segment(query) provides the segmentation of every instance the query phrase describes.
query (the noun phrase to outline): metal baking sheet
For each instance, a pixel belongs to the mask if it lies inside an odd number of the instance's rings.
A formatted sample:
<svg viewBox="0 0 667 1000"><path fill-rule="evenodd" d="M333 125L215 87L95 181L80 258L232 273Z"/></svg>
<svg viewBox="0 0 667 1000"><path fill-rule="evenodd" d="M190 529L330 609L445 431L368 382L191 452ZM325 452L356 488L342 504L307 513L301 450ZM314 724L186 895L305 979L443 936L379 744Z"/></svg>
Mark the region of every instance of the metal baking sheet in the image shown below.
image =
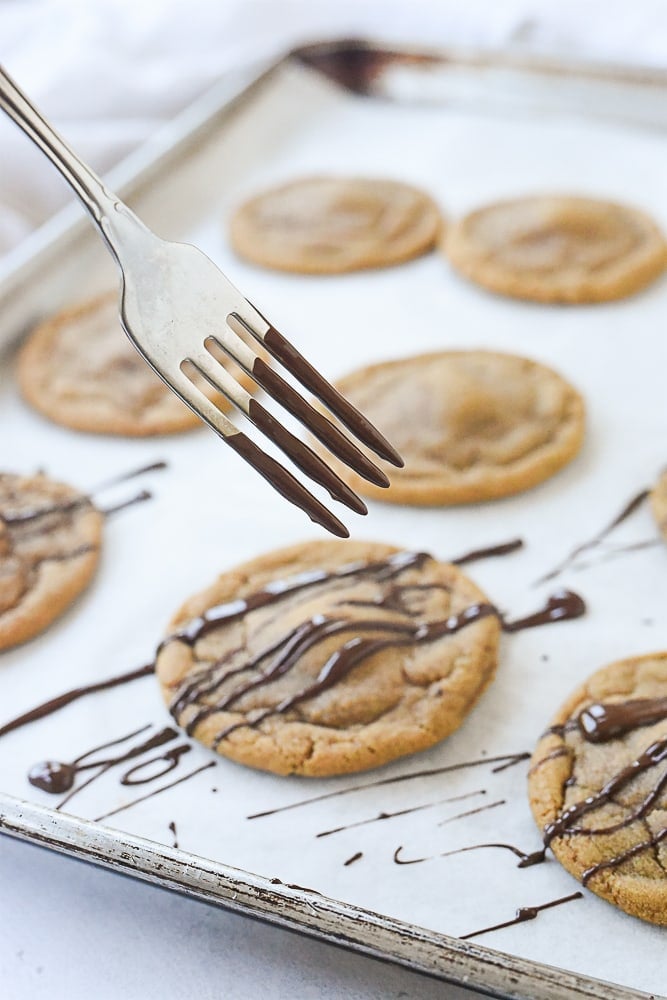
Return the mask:
<svg viewBox="0 0 667 1000"><path fill-rule="evenodd" d="M335 46L300 53L268 70L247 90L247 79L205 99L164 137L156 155L140 154L124 187L131 203L160 234L200 244L265 313L333 377L370 361L440 348L482 347L519 352L556 366L584 392L589 408L588 438L582 455L557 477L524 495L474 507L427 511L376 504L354 534L448 556L520 536L526 547L513 555L472 565L468 571L499 605L518 615L535 609L555 585L567 585L585 595L590 611L584 619L503 638L499 676L459 732L438 747L375 772L330 780L285 779L240 768L192 744L171 772L138 756L146 785L121 784L129 765L109 768L65 805L26 783L27 770L39 759L71 760L102 742L128 737L123 749L170 724L152 677L84 699L0 739L0 826L6 832L253 915L504 997L541 998L657 996L664 987L664 931L628 917L591 894L540 913L537 919L467 941L460 936L513 918L516 910L569 895L580 888L555 861L520 871L512 854L490 850L439 857L458 848L498 839L532 851L540 845L525 797L525 760L498 771L497 764L530 749L556 707L580 679L613 658L667 648L662 579L667 556L659 544L624 553L634 541L658 541L646 508L623 525L608 548L593 551L550 585L533 582L577 543L595 534L665 464L662 379L667 353L661 331L667 288L663 280L629 301L591 307L545 307L495 298L457 279L437 252L396 269L329 278L306 278L262 271L235 260L225 240L225 219L240 199L264 185L315 171L395 176L424 186L452 216L494 198L537 190L576 190L642 205L667 228L664 133L658 116L647 122L646 108L665 98L663 80L586 73L580 84L596 94L590 118L568 99L558 103L558 73L512 64L513 101L487 97L474 61L448 58L427 70L413 52L362 70L345 92L314 68ZM224 569L266 550L316 535L306 522L205 431L169 438L131 441L76 434L47 423L20 403L8 351L0 385L1 467L21 472L40 467L85 489L125 471L165 458L169 468L127 482L102 496L106 504L147 486L155 497L109 520L101 568L92 588L43 636L1 657L2 722L64 691L131 670L150 660L172 611ZM37 317L113 283L113 270L94 234L72 207L10 261L2 284L3 338L12 343ZM615 115L620 86L627 109L641 103L644 116ZM457 71L456 96L432 86ZM417 79L431 73L428 99L418 100ZM544 114L534 104L534 89L551 95ZM358 93L373 91L400 100L369 100ZM475 84L462 100L460 80L467 75ZM430 858L413 866L396 864L399 859Z"/></svg>

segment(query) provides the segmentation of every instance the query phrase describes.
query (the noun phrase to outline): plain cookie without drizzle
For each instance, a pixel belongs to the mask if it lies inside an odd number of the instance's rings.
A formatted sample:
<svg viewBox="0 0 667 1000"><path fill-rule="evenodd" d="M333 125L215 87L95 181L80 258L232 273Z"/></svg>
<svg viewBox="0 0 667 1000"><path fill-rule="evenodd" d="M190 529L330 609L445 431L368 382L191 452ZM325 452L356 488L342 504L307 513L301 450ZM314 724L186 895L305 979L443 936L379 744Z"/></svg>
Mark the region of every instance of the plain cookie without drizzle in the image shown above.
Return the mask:
<svg viewBox="0 0 667 1000"><path fill-rule="evenodd" d="M667 926L667 651L618 661L598 671L566 701L537 745L529 773L528 791L533 815L553 853L561 864L589 889L633 916ZM557 828L549 844L549 824Z"/></svg>
<svg viewBox="0 0 667 1000"><path fill-rule="evenodd" d="M667 541L667 471L663 472L651 493L650 497L652 510L655 520L664 539Z"/></svg>
<svg viewBox="0 0 667 1000"><path fill-rule="evenodd" d="M261 556L219 577L211 587L190 599L170 622L170 634L158 651L156 668L163 695L175 720L201 743L238 762L275 773L326 776L365 770L433 745L455 731L494 676L501 628L495 615L475 617L475 606L486 598L457 567L377 543L324 541L307 543ZM433 625L457 630L435 635ZM470 608L472 619L456 618ZM215 620L202 629L205 615Z"/></svg>
<svg viewBox="0 0 667 1000"><path fill-rule="evenodd" d="M5 473L0 475L0 650L22 643L42 631L67 608L88 584L97 566L104 518L89 499L70 486L56 482L43 475L22 476Z"/></svg>
<svg viewBox="0 0 667 1000"><path fill-rule="evenodd" d="M655 279L666 268L667 249L663 235L650 217L636 209L610 202L572 196L533 196L495 203L472 212L451 227L444 242L445 253L455 269L472 281L492 291L518 298L546 302L579 303L607 301L631 295Z"/></svg>
<svg viewBox="0 0 667 1000"><path fill-rule="evenodd" d="M202 425L199 419L160 379L134 348L120 326L117 295L110 293L62 312L36 327L19 353L18 378L24 398L38 411L56 423L80 431L133 437L167 434L189 430ZM229 360L224 363L245 388L251 389L255 383ZM230 409L229 401L204 384L205 393L223 411Z"/></svg>
<svg viewBox="0 0 667 1000"><path fill-rule="evenodd" d="M361 494L388 502L426 506L469 503L493 499L523 491L550 477L574 457L582 445L584 430L584 403L578 392L554 371L534 361L513 355L480 350L438 352L377 364L353 372L336 383L336 387L386 435L404 459L405 467L397 470L380 461L392 482L386 490L373 486L327 455L327 461Z"/></svg>
<svg viewBox="0 0 667 1000"><path fill-rule="evenodd" d="M419 190L401 182L383 179L320 177L300 179L266 191L245 202L233 215L230 222L230 237L233 248L243 258L268 268L304 274L333 274L397 264L427 252L434 247L443 227L441 213L431 198Z"/></svg>

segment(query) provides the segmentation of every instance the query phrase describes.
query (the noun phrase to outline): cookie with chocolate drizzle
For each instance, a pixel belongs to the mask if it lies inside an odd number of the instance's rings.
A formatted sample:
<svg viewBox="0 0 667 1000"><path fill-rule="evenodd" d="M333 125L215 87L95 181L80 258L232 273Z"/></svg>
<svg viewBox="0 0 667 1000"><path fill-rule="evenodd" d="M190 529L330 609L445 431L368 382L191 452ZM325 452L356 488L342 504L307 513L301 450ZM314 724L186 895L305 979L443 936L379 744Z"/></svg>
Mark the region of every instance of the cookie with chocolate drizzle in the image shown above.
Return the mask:
<svg viewBox="0 0 667 1000"><path fill-rule="evenodd" d="M663 537L667 542L667 469L661 475L652 491L651 490L650 499L653 515Z"/></svg>
<svg viewBox="0 0 667 1000"><path fill-rule="evenodd" d="M274 773L325 776L365 770L433 745L456 730L494 676L501 628L495 611L478 588L456 566L378 543L321 541L302 544L265 555L222 575L211 587L190 599L177 614L156 658L156 672L171 713L188 734L233 760Z"/></svg>
<svg viewBox="0 0 667 1000"><path fill-rule="evenodd" d="M331 274L393 265L423 254L433 248L443 227L441 213L431 198L416 188L394 180L350 177L305 177L276 187L255 196L240 206L230 220L230 237L233 248L243 258L268 268L305 274Z"/></svg>
<svg viewBox="0 0 667 1000"><path fill-rule="evenodd" d="M3 473L0 477L0 650L21 643L41 632L68 607L88 584L98 563L104 515L95 508L91 500L70 486L52 480L44 475L26 476Z"/></svg>
<svg viewBox="0 0 667 1000"><path fill-rule="evenodd" d="M336 383L337 388L383 430L401 453L405 463L402 469L391 468L391 485L383 490L344 469L336 459L326 459L360 493L385 502L428 506L470 503L508 496L532 487L554 474L575 456L584 442L585 408L582 397L559 373L535 361L511 354L481 350L459 350L424 354L371 365L351 373Z"/></svg>
<svg viewBox="0 0 667 1000"><path fill-rule="evenodd" d="M530 196L491 204L470 213L453 225L446 235L443 249L455 269L474 282L494 292L518 298L547 302L580 303L613 300L630 295L647 285L664 271L667 260L667 246L660 230L650 217L634 208L590 197L562 196Z"/></svg>
<svg viewBox="0 0 667 1000"><path fill-rule="evenodd" d="M667 925L667 651L618 661L598 671L568 699L536 746L529 775L529 795L533 816L543 832L545 850L549 847L561 864L587 887L626 912L650 922Z"/></svg>

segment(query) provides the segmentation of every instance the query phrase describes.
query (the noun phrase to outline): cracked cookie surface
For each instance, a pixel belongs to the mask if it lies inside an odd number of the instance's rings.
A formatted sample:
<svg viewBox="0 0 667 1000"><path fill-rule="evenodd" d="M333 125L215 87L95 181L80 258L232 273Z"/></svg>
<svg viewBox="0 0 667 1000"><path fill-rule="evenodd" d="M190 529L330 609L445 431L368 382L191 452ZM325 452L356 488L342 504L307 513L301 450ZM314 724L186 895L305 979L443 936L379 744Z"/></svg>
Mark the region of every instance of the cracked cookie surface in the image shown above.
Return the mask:
<svg viewBox="0 0 667 1000"><path fill-rule="evenodd" d="M499 202L473 211L450 228L444 243L445 253L456 270L483 287L508 296L546 302L581 303L618 299L638 291L662 273L667 262L667 249L663 235L650 217L636 209L610 202L575 196L534 196Z"/></svg>
<svg viewBox="0 0 667 1000"><path fill-rule="evenodd" d="M653 515L663 537L667 542L667 471L663 471L659 479L651 493L651 504Z"/></svg>
<svg viewBox="0 0 667 1000"><path fill-rule="evenodd" d="M667 924L667 651L618 661L594 673L565 703L536 747L529 772L529 799L534 818L545 835L545 841L561 864L595 893L633 915L658 924Z"/></svg>
<svg viewBox="0 0 667 1000"><path fill-rule="evenodd" d="M582 445L584 430L584 403L579 393L556 372L536 362L518 356L480 350L432 353L373 365L354 372L338 381L335 386L388 437L404 459L405 467L398 470L380 461L392 484L384 490L364 480L327 455L327 460L358 493L389 502L428 506L477 502L513 494L532 487L552 475L574 457Z"/></svg>
<svg viewBox="0 0 667 1000"><path fill-rule="evenodd" d="M431 198L419 190L401 182L383 179L323 177L311 177L297 180L263 192L241 205L230 220L230 236L233 248L243 258L269 268L299 273L331 274L393 265L423 254L434 247L443 226L441 213Z"/></svg>
<svg viewBox="0 0 667 1000"><path fill-rule="evenodd" d="M116 293L110 293L62 312L36 327L19 354L18 377L24 398L38 411L56 423L76 430L133 437L167 434L189 430L201 425L199 420L190 410L159 378L134 348L120 326ZM201 380L206 395L214 400L221 410L230 410L230 403ZM248 390L255 384L228 359L223 363Z"/></svg>
<svg viewBox="0 0 667 1000"><path fill-rule="evenodd" d="M29 477L3 473L0 477L0 650L21 643L42 631L68 607L89 582L98 563L103 521L103 516L86 497L70 486L56 482L41 474Z"/></svg>
<svg viewBox="0 0 667 1000"><path fill-rule="evenodd" d="M496 666L501 625L494 615L466 620L464 612L486 601L483 594L459 569L423 554L406 553L394 547L375 543L322 541L303 544L267 554L222 575L211 587L190 599L170 622L170 634L159 650L155 668L166 701L177 723L201 742L236 761L274 773L325 776L365 770L433 745L456 729L492 679Z"/></svg>

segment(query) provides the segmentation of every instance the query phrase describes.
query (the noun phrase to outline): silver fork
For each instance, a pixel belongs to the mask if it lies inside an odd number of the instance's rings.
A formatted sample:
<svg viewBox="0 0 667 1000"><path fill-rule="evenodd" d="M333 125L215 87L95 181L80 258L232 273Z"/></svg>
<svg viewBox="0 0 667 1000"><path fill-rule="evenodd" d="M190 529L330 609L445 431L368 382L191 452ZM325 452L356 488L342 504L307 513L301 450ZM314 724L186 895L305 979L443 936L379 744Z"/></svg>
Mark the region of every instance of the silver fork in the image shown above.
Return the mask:
<svg viewBox="0 0 667 1000"><path fill-rule="evenodd" d="M348 537L347 527L278 462L235 426L195 383L200 380L220 392L289 457L305 474L324 487L332 498L365 515L365 504L314 451L302 442L231 376L214 353L229 357L348 466L376 485L389 486L388 477L333 423L320 413L245 341L256 342L320 400L357 439L392 465L402 467L401 457L378 430L338 393L228 280L206 255L191 245L164 241L151 232L74 152L45 119L0 66L0 106L53 163L80 198L120 268L120 319L129 339L155 372L201 419L291 502L304 510L312 520L341 537Z"/></svg>

